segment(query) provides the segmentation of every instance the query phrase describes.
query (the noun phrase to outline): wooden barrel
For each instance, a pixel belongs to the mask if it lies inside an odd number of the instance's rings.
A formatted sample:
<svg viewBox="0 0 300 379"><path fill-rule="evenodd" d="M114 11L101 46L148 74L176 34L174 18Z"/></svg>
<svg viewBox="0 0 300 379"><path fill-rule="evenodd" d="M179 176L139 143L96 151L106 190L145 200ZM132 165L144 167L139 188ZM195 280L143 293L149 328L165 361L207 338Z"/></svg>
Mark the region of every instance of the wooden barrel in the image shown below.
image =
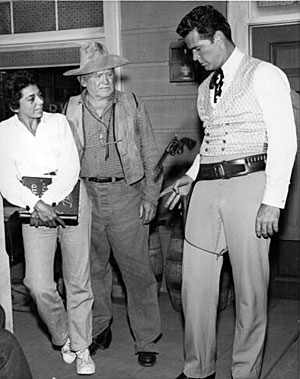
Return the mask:
<svg viewBox="0 0 300 379"><path fill-rule="evenodd" d="M167 289L170 297L171 304L174 310L178 312L182 311L181 289L182 285L182 268L183 246L184 239L183 236L183 232L181 229L175 228L171 235L166 257L165 270L165 277ZM233 292L231 267L228 255L228 253L223 255L223 266L221 272L218 311L225 309L228 303L232 300Z"/></svg>
<svg viewBox="0 0 300 379"><path fill-rule="evenodd" d="M182 311L181 293L182 279L182 265L183 243L183 234L182 230L175 228L171 235L166 257L165 270L165 277L166 285L170 298L171 303L174 310L180 312Z"/></svg>
<svg viewBox="0 0 300 379"><path fill-rule="evenodd" d="M164 268L164 260L161 243L159 231L158 227L153 227L153 229L151 228L149 236L149 254L152 267L157 283L157 291L159 296L161 287ZM111 297L113 302L119 304L124 304L126 301L126 291L124 283L119 269L116 263L112 257L111 263L112 269L112 293Z"/></svg>
<svg viewBox="0 0 300 379"><path fill-rule="evenodd" d="M222 311L229 304L233 301L233 286L232 271L228 253L223 254L223 264L221 272L220 283L219 301L218 306L218 311Z"/></svg>
<svg viewBox="0 0 300 379"><path fill-rule="evenodd" d="M152 269L156 279L157 283L157 291L158 295L159 295L162 283L163 274L164 268L164 259L161 242L160 236L158 227L153 229L154 230L150 230L149 241L149 253Z"/></svg>
<svg viewBox="0 0 300 379"><path fill-rule="evenodd" d="M122 278L120 271L114 259L115 258L111 258L110 262L112 270L112 287L111 298L113 303L120 304L125 304L126 300L126 294L125 285Z"/></svg>

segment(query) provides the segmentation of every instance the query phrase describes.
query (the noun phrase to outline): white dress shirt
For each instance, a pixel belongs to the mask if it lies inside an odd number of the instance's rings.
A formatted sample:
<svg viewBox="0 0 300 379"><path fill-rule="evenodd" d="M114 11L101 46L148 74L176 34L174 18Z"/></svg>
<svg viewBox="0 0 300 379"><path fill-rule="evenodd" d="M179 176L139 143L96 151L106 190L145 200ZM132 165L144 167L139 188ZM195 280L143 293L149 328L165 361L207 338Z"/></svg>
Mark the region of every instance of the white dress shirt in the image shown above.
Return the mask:
<svg viewBox="0 0 300 379"><path fill-rule="evenodd" d="M268 155L266 167L266 184L262 203L284 209L292 170L297 149L297 143L296 130L293 111L290 94L290 86L287 77L279 68L268 62L261 62L255 71L253 79L253 87L259 104L262 110L267 129L268 143ZM228 88L233 78L244 55L237 47L222 67L224 75L222 90L222 96ZM187 173L194 181L198 173L200 166L200 154L198 154ZM211 90L211 103L214 108L219 103L213 104L213 90Z"/></svg>
<svg viewBox="0 0 300 379"><path fill-rule="evenodd" d="M24 208L28 206L32 212L35 205L39 198L31 192L31 190L21 184L22 176L49 176L49 173L55 172L55 176L52 176L52 184L48 186L48 189L41 198L48 205L57 204L62 200L71 192L78 179L80 167L78 153L68 121L64 115L44 112L34 136L19 119L17 115L0 123L0 192L10 203Z"/></svg>

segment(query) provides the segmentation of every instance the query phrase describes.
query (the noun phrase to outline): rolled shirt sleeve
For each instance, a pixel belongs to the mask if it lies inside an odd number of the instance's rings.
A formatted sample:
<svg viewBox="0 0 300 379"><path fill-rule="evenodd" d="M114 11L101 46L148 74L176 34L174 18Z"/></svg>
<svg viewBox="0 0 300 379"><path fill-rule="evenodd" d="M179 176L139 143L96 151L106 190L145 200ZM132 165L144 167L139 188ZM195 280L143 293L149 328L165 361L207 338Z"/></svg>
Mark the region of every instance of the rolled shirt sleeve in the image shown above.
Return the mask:
<svg viewBox="0 0 300 379"><path fill-rule="evenodd" d="M78 153L71 129L64 115L62 121L62 126L60 131L61 135L61 139L60 143L61 147L61 153L58 162L58 167L56 174L52 179L52 183L44 194L41 199L47 204L58 203L66 197L71 192L75 185L79 177L80 165Z"/></svg>
<svg viewBox="0 0 300 379"><path fill-rule="evenodd" d="M0 191L3 197L8 200L11 204L22 207L24 208L28 206L32 210L34 206L39 199L37 196L32 193L30 189L22 185L21 179L18 175L11 152L12 152L9 148L11 145L8 138L5 136L5 132L0 126Z"/></svg>

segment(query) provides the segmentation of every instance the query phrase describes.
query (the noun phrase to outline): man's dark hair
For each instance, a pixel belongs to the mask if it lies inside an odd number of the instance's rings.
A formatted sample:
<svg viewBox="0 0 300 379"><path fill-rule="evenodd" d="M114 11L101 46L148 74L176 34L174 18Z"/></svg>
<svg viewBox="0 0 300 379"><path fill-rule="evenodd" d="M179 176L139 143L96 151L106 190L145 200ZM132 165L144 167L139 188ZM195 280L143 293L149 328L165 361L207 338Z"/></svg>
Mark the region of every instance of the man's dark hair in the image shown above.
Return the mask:
<svg viewBox="0 0 300 379"><path fill-rule="evenodd" d="M19 102L22 96L22 90L27 87L31 85L37 85L37 77L33 73L26 71L15 71L17 72L8 73L5 78L4 83L4 92L6 101L11 111L15 111L15 110L19 109L20 104Z"/></svg>
<svg viewBox="0 0 300 379"><path fill-rule="evenodd" d="M183 18L179 24L176 31L181 37L185 38L192 30L196 30L202 35L204 39L208 39L212 41L216 31L221 31L228 40L232 43L231 29L230 25L226 19L221 13L211 6L207 5L208 6L199 6L195 8L186 15Z"/></svg>

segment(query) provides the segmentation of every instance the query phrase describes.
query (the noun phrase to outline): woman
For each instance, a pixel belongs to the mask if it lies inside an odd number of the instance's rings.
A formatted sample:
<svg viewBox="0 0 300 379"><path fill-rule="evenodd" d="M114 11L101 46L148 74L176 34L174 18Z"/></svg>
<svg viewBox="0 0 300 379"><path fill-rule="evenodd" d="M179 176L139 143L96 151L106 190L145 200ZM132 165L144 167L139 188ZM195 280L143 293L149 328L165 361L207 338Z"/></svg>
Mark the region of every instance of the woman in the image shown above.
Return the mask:
<svg viewBox="0 0 300 379"><path fill-rule="evenodd" d="M55 205L62 201L72 190L78 180L79 170L79 158L71 130L64 115L43 112L43 98L35 78L30 74L23 71L8 76L5 82L5 90L9 108L15 115L0 123L0 192L10 203L27 209L31 213L30 224L23 224L22 228L26 266L24 283L28 288L32 297L36 303L39 314L48 328L54 345L62 346L61 351L63 359L69 365L76 360L77 373L83 375L95 373L95 365L90 356L88 347L91 342L91 324L93 297L90 283L89 252L91 208L83 182L80 186L79 223L75 226L66 225L55 209ZM53 265L58 239L60 243L64 282L66 289L66 308L53 277ZM40 198L22 183L23 177L49 177L52 183Z"/></svg>

